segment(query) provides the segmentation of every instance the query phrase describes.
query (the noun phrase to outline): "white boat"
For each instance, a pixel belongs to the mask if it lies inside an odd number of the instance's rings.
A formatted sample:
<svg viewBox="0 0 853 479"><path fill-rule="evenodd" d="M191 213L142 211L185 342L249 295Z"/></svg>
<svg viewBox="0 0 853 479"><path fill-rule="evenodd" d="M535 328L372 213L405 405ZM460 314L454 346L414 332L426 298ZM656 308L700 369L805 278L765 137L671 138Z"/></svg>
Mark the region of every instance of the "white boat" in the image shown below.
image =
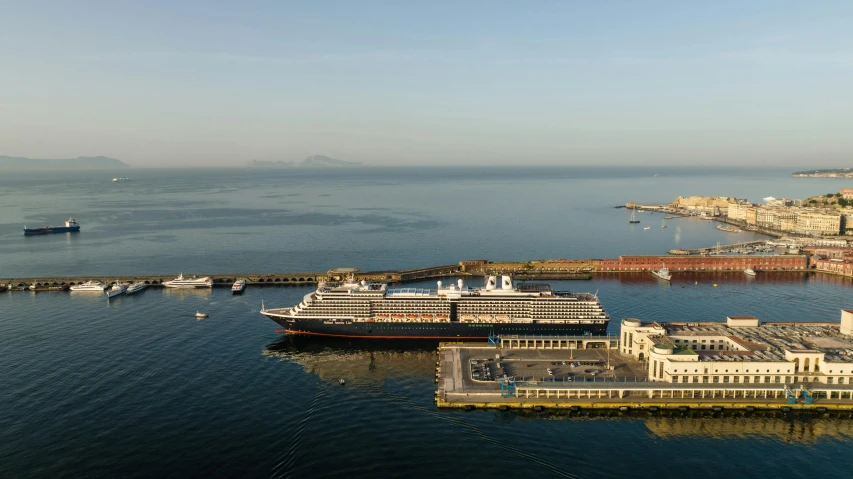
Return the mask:
<svg viewBox="0 0 853 479"><path fill-rule="evenodd" d="M744 270L744 273L749 276L756 276L756 272L755 270L751 268L748 268Z"/></svg>
<svg viewBox="0 0 853 479"><path fill-rule="evenodd" d="M197 310L197 314L196 312L195 317L199 319L203 319L208 317L208 314L199 312Z"/></svg>
<svg viewBox="0 0 853 479"><path fill-rule="evenodd" d="M643 230L648 230L652 229L648 226L643 228L645 229Z"/></svg>
<svg viewBox="0 0 853 479"><path fill-rule="evenodd" d="M174 288L211 288L213 283L211 278L207 277L198 278L196 277L185 279L181 273L176 279L162 283L165 287Z"/></svg>
<svg viewBox="0 0 853 479"><path fill-rule="evenodd" d="M119 283L112 286L107 292L108 297L111 298L125 293L128 288L128 285Z"/></svg>
<svg viewBox="0 0 853 479"><path fill-rule="evenodd" d="M125 177L116 177L118 178L113 178L112 182L120 182L129 181L129 178Z"/></svg>
<svg viewBox="0 0 853 479"><path fill-rule="evenodd" d="M88 281L82 284L73 286L70 287L70 291L89 292L94 292L103 293L107 286L107 285L101 282L97 281Z"/></svg>
<svg viewBox="0 0 853 479"><path fill-rule="evenodd" d="M663 220L662 221L661 228L666 228L667 226Z"/></svg>
<svg viewBox="0 0 853 479"><path fill-rule="evenodd" d="M670 281L671 279L671 275L666 267L661 267L660 269L654 270L651 271L652 274L660 279L667 280L665 281Z"/></svg>
<svg viewBox="0 0 853 479"><path fill-rule="evenodd" d="M144 289L148 287L148 284L147 284L143 282L132 283L127 289L125 293L129 295L135 293Z"/></svg>
<svg viewBox="0 0 853 479"><path fill-rule="evenodd" d="M237 294L242 293L245 289L247 284L245 280L237 280L232 286L232 293Z"/></svg>

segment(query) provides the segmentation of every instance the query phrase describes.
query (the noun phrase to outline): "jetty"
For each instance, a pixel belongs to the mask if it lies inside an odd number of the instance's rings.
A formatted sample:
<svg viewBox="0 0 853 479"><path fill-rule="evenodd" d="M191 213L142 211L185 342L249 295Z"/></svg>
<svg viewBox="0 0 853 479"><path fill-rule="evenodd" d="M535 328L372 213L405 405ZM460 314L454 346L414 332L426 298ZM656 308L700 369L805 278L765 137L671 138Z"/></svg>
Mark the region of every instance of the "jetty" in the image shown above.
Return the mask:
<svg viewBox="0 0 853 479"><path fill-rule="evenodd" d="M478 277L493 275L509 274L520 280L589 280L596 274L648 272L665 266L672 272L710 272L741 271L747 267L764 271L809 271L809 257L805 255L791 255L733 256L700 254L717 251L716 247L703 249L670 251L673 256L659 255L626 255L611 259L560 259L502 262L482 259L461 261L455 264L400 270L364 271L354 268L338 268L322 272L224 273L195 273L195 277L210 277L214 287L230 287L235 281L242 280L253 286L298 286L313 285L323 282L339 282L353 275L357 281L400 283L450 277ZM95 275L10 277L0 278L0 285L8 285L9 290L24 290L31 287L75 285L90 281L100 281L107 285L123 283L144 283L152 287L159 287L176 277L176 273L167 275ZM722 250L762 243L758 241L726 245ZM186 277L193 276L184 271Z"/></svg>

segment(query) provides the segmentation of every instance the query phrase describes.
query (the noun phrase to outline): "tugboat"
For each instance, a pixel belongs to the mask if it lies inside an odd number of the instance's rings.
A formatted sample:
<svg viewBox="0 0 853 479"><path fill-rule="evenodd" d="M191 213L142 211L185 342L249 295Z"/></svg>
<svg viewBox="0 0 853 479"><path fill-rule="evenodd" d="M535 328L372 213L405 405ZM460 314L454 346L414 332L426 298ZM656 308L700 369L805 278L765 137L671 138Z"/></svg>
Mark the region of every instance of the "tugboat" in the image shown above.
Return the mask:
<svg viewBox="0 0 853 479"><path fill-rule="evenodd" d="M55 233L80 232L80 225L72 218L65 221L65 227L60 227L48 226L40 228L28 229L25 224L24 232L25 236L40 235Z"/></svg>

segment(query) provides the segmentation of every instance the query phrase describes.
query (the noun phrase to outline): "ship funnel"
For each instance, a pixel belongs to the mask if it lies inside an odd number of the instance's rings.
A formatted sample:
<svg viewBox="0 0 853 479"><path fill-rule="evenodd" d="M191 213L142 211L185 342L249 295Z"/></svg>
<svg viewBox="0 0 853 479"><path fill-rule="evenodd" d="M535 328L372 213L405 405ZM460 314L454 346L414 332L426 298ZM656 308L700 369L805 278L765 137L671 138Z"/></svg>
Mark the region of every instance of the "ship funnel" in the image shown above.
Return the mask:
<svg viewBox="0 0 853 479"><path fill-rule="evenodd" d="M437 281L437 288L440 290L442 287L442 283L443 285L442 281L438 280L440 281Z"/></svg>
<svg viewBox="0 0 853 479"><path fill-rule="evenodd" d="M463 289L464 283L463 279L459 278L457 284L458 284L458 288L461 290Z"/></svg>
<svg viewBox="0 0 853 479"><path fill-rule="evenodd" d="M361 280L361 286L366 287L367 285L367 281L365 280Z"/></svg>
<svg viewBox="0 0 853 479"><path fill-rule="evenodd" d="M486 280L485 289L488 291L496 289L496 276L490 275L486 277Z"/></svg>
<svg viewBox="0 0 853 479"><path fill-rule="evenodd" d="M503 275L502 278L502 286L501 286L503 290L512 290L513 288L512 280L510 275Z"/></svg>

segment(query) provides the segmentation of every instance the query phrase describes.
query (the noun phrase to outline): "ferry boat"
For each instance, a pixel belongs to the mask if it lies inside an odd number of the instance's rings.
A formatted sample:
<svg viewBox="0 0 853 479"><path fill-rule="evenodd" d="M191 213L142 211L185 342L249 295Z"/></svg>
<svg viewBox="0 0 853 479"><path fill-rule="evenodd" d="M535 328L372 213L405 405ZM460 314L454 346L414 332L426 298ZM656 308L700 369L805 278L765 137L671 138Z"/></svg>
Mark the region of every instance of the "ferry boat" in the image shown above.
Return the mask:
<svg viewBox="0 0 853 479"><path fill-rule="evenodd" d="M671 279L671 275L669 272L668 268L664 267L661 268L656 270L652 270L651 273L658 278L663 280L670 281Z"/></svg>
<svg viewBox="0 0 853 479"><path fill-rule="evenodd" d="M74 292L94 292L103 293L107 286L107 285L101 282L97 281L88 281L79 285L71 286L70 290Z"/></svg>
<svg viewBox="0 0 853 479"><path fill-rule="evenodd" d="M128 290L128 286L124 284L119 283L112 286L107 292L108 298L112 298L119 295L123 294Z"/></svg>
<svg viewBox="0 0 853 479"><path fill-rule="evenodd" d="M56 284L52 285L48 284L32 284L27 288L31 291L37 292L50 291L65 291L69 289L69 285L65 283L60 284Z"/></svg>
<svg viewBox="0 0 853 479"><path fill-rule="evenodd" d="M605 334L610 318L594 294L551 290L550 285L537 283L520 283L514 286L510 275L499 277L492 275L485 278L485 285L480 288L465 287L463 280L445 287L440 280L436 289L414 288L388 288L387 284L358 282L351 276L341 284L333 285L320 283L316 291L307 294L299 304L289 308L266 309L262 302L261 313L282 326L286 333L357 338L487 339L490 335L601 335ZM419 317L420 321L409 322L404 318Z"/></svg>
<svg viewBox="0 0 853 479"><path fill-rule="evenodd" d="M744 273L749 276L756 276L756 272L755 270L751 268L748 268L744 270Z"/></svg>
<svg viewBox="0 0 853 479"><path fill-rule="evenodd" d="M65 227L59 227L49 226L38 228L28 229L25 224L24 231L24 236L41 235L56 233L80 232L80 226L73 217L69 219L65 221Z"/></svg>
<svg viewBox="0 0 853 479"><path fill-rule="evenodd" d="M211 288L213 283L210 277L205 277L199 278L195 277L187 279L181 274L173 280L164 282L163 286L171 288Z"/></svg>
<svg viewBox="0 0 853 479"><path fill-rule="evenodd" d="M243 292L245 290L247 282L244 280L239 280L234 282L231 289L232 290L232 294L239 294Z"/></svg>

